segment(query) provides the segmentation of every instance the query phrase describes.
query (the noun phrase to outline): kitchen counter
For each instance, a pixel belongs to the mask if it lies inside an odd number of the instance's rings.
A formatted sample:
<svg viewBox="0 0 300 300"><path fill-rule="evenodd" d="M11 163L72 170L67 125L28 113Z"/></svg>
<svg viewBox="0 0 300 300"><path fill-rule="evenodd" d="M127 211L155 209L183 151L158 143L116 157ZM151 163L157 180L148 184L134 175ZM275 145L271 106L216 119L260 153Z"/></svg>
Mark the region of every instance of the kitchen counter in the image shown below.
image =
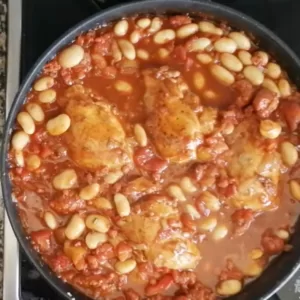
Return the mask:
<svg viewBox="0 0 300 300"><path fill-rule="evenodd" d="M3 127L5 119L5 99L6 69L6 31L7 27L6 24L7 6L6 1L0 0L0 142L2 137ZM3 275L2 277L3 261L2 257L3 255L3 215L4 211L2 197L0 200L0 299L2 299L2 283Z"/></svg>

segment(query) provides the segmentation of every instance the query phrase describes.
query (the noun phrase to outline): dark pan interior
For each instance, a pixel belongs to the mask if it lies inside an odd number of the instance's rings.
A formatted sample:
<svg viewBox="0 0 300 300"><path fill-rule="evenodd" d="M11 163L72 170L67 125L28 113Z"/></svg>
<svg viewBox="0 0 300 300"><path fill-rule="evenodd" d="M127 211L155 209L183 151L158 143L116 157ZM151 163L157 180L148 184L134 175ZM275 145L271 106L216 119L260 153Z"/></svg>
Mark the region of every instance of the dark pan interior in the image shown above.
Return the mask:
<svg viewBox="0 0 300 300"><path fill-rule="evenodd" d="M14 231L19 241L25 252L38 270L57 291L67 299L77 299L79 300L88 299L68 285L64 283L58 278L50 270L41 260L39 256L32 248L23 231L18 215L15 204L12 202L10 181L8 175L8 167L6 159L10 138L16 115L24 101L27 93L36 77L40 72L44 64L52 58L63 47L72 41L79 34L90 29L126 16L151 13L155 14L170 13L197 13L199 12L210 15L219 20L228 21L232 26L251 33L259 41L262 48L271 53L277 58L279 62L288 72L292 81L300 87L300 62L296 55L277 37L270 31L254 20L244 15L225 6L205 1L173 0L153 0L127 4L102 11L82 22L68 31L59 39L44 53L33 67L22 84L11 109L6 124L1 156L1 171L2 187L5 205L11 223ZM295 237L300 234L300 221L298 220L295 229L295 234L291 241L294 249L289 253L285 253L275 259L259 278L246 286L241 293L227 299L234 300L253 300L266 299L280 288L293 274L298 269L300 262L300 239Z"/></svg>

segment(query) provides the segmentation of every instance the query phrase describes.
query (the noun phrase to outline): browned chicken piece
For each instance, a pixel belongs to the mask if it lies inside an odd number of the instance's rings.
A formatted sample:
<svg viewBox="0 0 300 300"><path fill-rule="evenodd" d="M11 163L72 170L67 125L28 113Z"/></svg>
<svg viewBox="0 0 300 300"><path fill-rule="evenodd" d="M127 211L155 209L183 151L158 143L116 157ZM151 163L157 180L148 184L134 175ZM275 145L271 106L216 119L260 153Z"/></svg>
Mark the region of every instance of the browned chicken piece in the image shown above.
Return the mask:
<svg viewBox="0 0 300 300"><path fill-rule="evenodd" d="M257 211L271 210L279 204L279 199L277 196L279 178L282 166L280 154L275 150L271 151L266 149L263 144L264 140L259 134L258 130L259 122L255 119L249 119L239 124L231 135L227 138L227 142L233 153L229 158L228 171L229 175L235 178L237 182L237 193L231 199L234 206L238 208L248 208Z"/></svg>
<svg viewBox="0 0 300 300"><path fill-rule="evenodd" d="M139 177L135 179L130 181L126 185L122 190L124 194L130 196L131 199L136 200L140 198L142 196L146 194L150 194L156 192L160 187L159 183L155 183L148 179L144 177Z"/></svg>
<svg viewBox="0 0 300 300"><path fill-rule="evenodd" d="M123 128L120 122L112 111L112 107L104 100L96 100L91 97L86 89L80 85L69 87L65 94L66 102L65 111L71 119L71 124L70 128L64 137L69 149L71 158L81 167L87 168L93 170L105 167L116 170L131 162L131 150L126 141L126 136Z"/></svg>
<svg viewBox="0 0 300 300"><path fill-rule="evenodd" d="M192 241L187 238L179 231L170 231L166 234L162 234L163 228L163 224L166 223L169 218L180 220L180 218L178 209L173 207L172 202L166 197L158 195L151 195L146 197L146 199L140 200L137 204L140 208L136 213L132 212L130 216L122 219L119 223L119 225L123 233L128 239L135 243L145 245L145 256L158 267L166 267L170 269L192 269L196 267L201 257L198 247Z"/></svg>
<svg viewBox="0 0 300 300"><path fill-rule="evenodd" d="M147 131L152 138L155 145L158 151L165 159L169 159L171 162L182 163L196 158L196 148L201 142L201 130L199 121L196 113L200 106L198 97L190 91L179 72L170 70L163 66L162 68L154 70L146 70L144 73L144 79L146 90L144 97L144 102L148 116L146 123Z"/></svg>

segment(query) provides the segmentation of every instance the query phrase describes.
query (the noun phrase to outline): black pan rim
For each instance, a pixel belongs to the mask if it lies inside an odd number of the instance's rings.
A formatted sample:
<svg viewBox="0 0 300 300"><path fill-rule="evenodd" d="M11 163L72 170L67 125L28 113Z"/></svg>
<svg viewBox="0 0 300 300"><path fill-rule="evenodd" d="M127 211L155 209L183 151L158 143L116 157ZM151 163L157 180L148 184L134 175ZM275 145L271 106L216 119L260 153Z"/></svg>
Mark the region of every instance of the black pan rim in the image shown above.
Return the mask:
<svg viewBox="0 0 300 300"><path fill-rule="evenodd" d="M128 15L137 14L140 12L153 11L157 5L163 6L164 10L178 10L178 6L186 12L191 10L188 7L193 6L197 7L197 12L210 12L212 15L220 13L227 14L228 23L231 23L230 18L239 20L246 25L247 23L254 30L263 35L265 39L270 41L277 45L281 51L295 63L295 67L300 75L300 61L294 52L279 38L274 33L258 22L250 17L226 6L204 0L200 0L196 1L192 0L144 0L146 1L133 2L126 4L114 6L105 10L101 11L82 21L74 26L59 38L42 54L24 79L18 92L16 95L5 124L1 152L1 180L4 202L7 213L14 232L26 255L48 283L63 296L67 299L84 299L88 299L69 285L63 283L42 261L38 253L33 250L27 238L24 233L16 212L16 205L12 200L9 176L8 177L7 153L9 146L10 138L16 115L26 96L34 80L41 70L44 65L64 46L71 42L78 35L83 32L93 28L100 23L105 25L105 20L111 21L123 16L124 10ZM260 294L258 299L267 299L284 285L300 267L300 255L293 261L294 267L283 275L275 282L272 288ZM238 299L251 300L247 295L239 297L237 294ZM227 299L237 300L237 297L231 297Z"/></svg>

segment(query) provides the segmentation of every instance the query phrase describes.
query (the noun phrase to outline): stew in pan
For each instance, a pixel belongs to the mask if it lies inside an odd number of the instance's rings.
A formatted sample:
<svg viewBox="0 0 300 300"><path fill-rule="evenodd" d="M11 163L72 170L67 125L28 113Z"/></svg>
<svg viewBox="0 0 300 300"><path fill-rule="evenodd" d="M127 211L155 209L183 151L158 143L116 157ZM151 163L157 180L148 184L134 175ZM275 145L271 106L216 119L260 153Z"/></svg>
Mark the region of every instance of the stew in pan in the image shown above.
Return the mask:
<svg viewBox="0 0 300 300"><path fill-rule="evenodd" d="M290 249L288 243L298 211L297 202L300 198L300 182L298 178L298 152L299 138L296 131L300 118L300 96L278 63L243 32L232 29L226 24L212 22L202 17L192 18L187 15L172 16L139 16L121 20L104 28L97 28L79 36L47 64L35 82L17 118L9 152L10 174L14 199L17 203L22 223L36 250L57 275L93 299L211 300L238 293L246 282L260 275L273 256Z"/></svg>

